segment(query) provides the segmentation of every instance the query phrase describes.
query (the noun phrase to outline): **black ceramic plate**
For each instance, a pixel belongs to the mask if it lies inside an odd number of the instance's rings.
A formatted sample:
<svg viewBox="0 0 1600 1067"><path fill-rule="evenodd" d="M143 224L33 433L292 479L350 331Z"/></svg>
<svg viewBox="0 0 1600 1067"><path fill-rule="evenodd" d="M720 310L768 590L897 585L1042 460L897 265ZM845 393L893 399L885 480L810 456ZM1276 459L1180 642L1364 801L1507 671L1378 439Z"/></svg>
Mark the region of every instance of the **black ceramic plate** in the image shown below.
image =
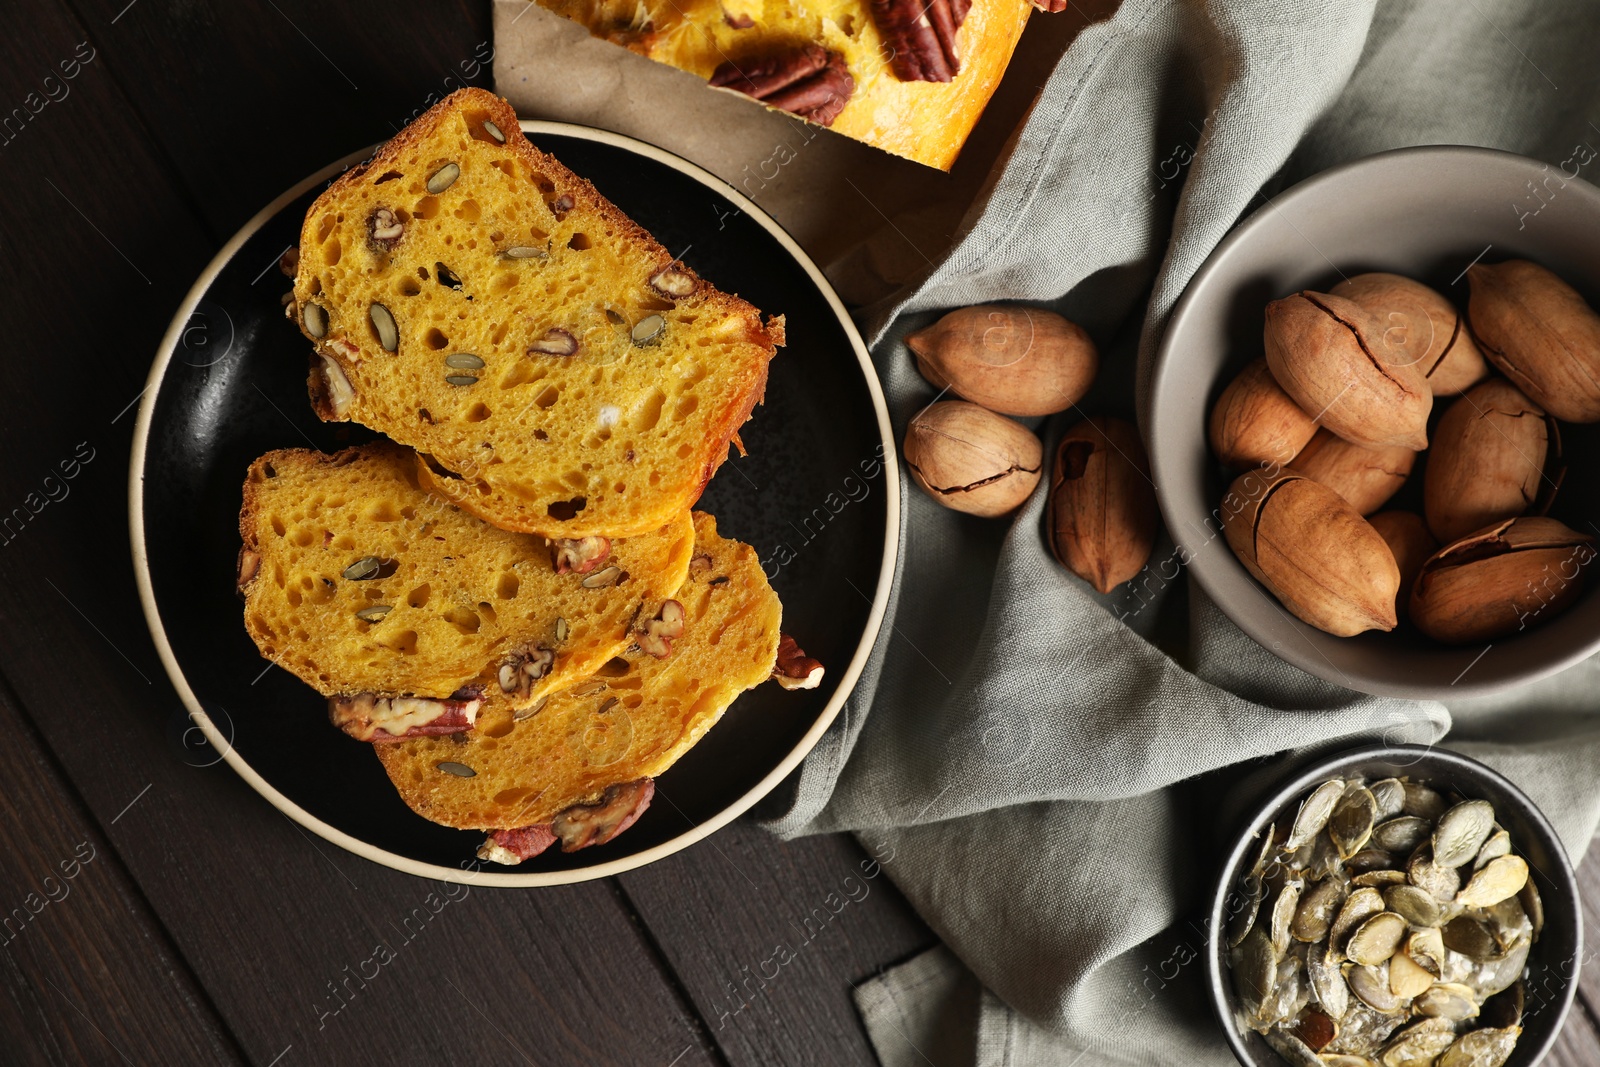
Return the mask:
<svg viewBox="0 0 1600 1067"><path fill-rule="evenodd" d="M834 717L854 684L882 621L897 547L899 499L898 469L883 397L860 337L817 267L761 209L706 171L642 142L567 124L526 122L529 138L579 173L709 281L787 319L788 344L772 362L765 404L741 432L750 456L725 463L698 505L718 516L720 532L754 545L784 605L784 628L828 667L820 689L792 693L768 684L744 694L702 742L659 780L655 803L636 825L611 844L566 855L554 850L517 867L474 870L481 833L445 829L414 815L399 799L369 748L329 726L323 698L287 672L265 663L246 634L234 585L241 484L248 462L270 448L310 446L329 452L375 436L350 424L323 424L311 413L306 392L308 345L283 313L280 299L289 286L275 263L297 237L305 211L330 180L371 153L359 152L299 184L253 219L213 260L179 309L155 359L136 430L130 476L130 516L134 561L147 620L171 680L207 739L256 790L297 822L358 855L418 875L504 885L556 884L612 874L661 858L704 837L754 804L798 764Z"/></svg>

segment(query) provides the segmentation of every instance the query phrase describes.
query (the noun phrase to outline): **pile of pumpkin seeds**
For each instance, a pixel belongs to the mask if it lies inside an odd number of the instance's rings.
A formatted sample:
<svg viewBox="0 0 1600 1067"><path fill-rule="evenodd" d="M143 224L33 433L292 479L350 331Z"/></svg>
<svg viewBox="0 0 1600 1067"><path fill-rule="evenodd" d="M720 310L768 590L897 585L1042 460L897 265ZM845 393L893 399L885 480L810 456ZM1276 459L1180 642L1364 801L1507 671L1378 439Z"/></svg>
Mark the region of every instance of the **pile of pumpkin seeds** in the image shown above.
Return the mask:
<svg viewBox="0 0 1600 1067"><path fill-rule="evenodd" d="M1242 1030L1256 1030L1288 1063L1312 1067L1502 1067L1520 1035L1527 958L1543 927L1543 906L1525 860L1517 856L1489 801L1469 799L1402 778L1327 780L1308 794L1291 822L1278 821L1261 833L1249 868L1230 897L1226 935Z"/></svg>

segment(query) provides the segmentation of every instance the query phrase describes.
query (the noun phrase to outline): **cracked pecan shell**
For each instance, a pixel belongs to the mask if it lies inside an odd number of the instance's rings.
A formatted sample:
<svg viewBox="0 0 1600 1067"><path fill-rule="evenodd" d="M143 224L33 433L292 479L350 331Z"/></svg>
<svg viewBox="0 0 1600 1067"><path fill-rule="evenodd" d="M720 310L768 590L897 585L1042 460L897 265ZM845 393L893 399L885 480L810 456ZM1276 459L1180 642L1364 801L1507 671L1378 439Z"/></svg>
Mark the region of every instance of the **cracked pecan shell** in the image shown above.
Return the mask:
<svg viewBox="0 0 1600 1067"><path fill-rule="evenodd" d="M951 509L992 518L1009 513L1029 497L1041 478L1042 445L1038 438L1021 424L966 401L939 401L928 406L912 419L905 438L903 456L914 479L935 501Z"/></svg>
<svg viewBox="0 0 1600 1067"><path fill-rule="evenodd" d="M739 62L726 61L713 72L710 83L714 87L733 89L767 104L823 126L830 126L846 106L854 92L855 84L842 55L811 43L796 49Z"/></svg>

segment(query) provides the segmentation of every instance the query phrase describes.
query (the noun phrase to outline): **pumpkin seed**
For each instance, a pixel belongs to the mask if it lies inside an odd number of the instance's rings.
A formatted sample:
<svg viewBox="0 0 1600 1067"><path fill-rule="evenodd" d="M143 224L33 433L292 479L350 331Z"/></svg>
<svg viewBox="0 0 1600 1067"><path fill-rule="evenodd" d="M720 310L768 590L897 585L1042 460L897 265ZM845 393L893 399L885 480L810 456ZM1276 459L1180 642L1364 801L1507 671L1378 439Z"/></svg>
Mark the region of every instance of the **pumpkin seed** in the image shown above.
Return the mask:
<svg viewBox="0 0 1600 1067"><path fill-rule="evenodd" d="M379 604L364 608L356 612L357 617L368 622L377 621L387 615L393 609L392 605Z"/></svg>
<svg viewBox="0 0 1600 1067"><path fill-rule="evenodd" d="M1319 952L1314 945L1308 955L1306 964L1308 981L1316 1001L1324 1012L1336 1020L1342 1019L1349 1007L1349 987L1343 976L1338 959L1331 951Z"/></svg>
<svg viewBox="0 0 1600 1067"><path fill-rule="evenodd" d="M456 162L449 162L442 166L429 177L426 183L427 192L436 195L442 193L454 184L461 174L461 167Z"/></svg>
<svg viewBox="0 0 1600 1067"><path fill-rule="evenodd" d="M1407 875L1412 884L1416 885L1430 893L1442 902L1453 900L1460 887L1460 878L1455 868L1442 866L1434 862L1431 845L1422 845L1408 863Z"/></svg>
<svg viewBox="0 0 1600 1067"><path fill-rule="evenodd" d="M529 259L547 259L549 254L546 248L534 246L511 246L501 254L507 258L516 260Z"/></svg>
<svg viewBox="0 0 1600 1067"><path fill-rule="evenodd" d="M1519 899L1514 896L1484 908L1484 916L1501 948L1506 948L1516 941L1531 934L1531 923Z"/></svg>
<svg viewBox="0 0 1600 1067"><path fill-rule="evenodd" d="M1377 806L1376 818L1381 822L1387 821L1401 815L1405 794L1404 784L1397 778L1389 778L1373 783L1369 788L1373 795Z"/></svg>
<svg viewBox="0 0 1600 1067"><path fill-rule="evenodd" d="M1437 926L1443 919L1444 909L1440 902L1425 890L1411 884L1401 884L1389 887L1384 892L1384 899L1388 909L1400 915L1413 926L1424 927Z"/></svg>
<svg viewBox="0 0 1600 1067"><path fill-rule="evenodd" d="M1409 1000L1423 993L1434 985L1434 976L1414 961L1405 952L1395 952L1388 962L1390 990L1398 997L1404 1000Z"/></svg>
<svg viewBox="0 0 1600 1067"><path fill-rule="evenodd" d="M476 376L468 375L446 375L445 380L449 385L457 387L466 387L476 384L479 380Z"/></svg>
<svg viewBox="0 0 1600 1067"><path fill-rule="evenodd" d="M1403 872L1395 870L1376 870L1367 872L1352 879L1352 884L1361 887L1370 887L1382 889L1391 886L1406 883L1407 875Z"/></svg>
<svg viewBox="0 0 1600 1067"><path fill-rule="evenodd" d="M1230 916L1226 935L1228 948L1233 948L1239 945L1254 926L1258 917L1262 900L1262 891L1260 878L1251 878L1242 889L1238 907Z"/></svg>
<svg viewBox="0 0 1600 1067"><path fill-rule="evenodd" d="M1381 1054L1380 1061L1384 1067L1434 1067L1435 1060L1457 1040L1453 1031L1432 1030L1411 1032L1392 1041Z"/></svg>
<svg viewBox="0 0 1600 1067"><path fill-rule="evenodd" d="M1442 1017L1459 1022L1477 1016L1478 1008L1470 988L1460 984L1438 983L1413 1000L1412 1007L1415 1012L1422 1015Z"/></svg>
<svg viewBox="0 0 1600 1067"><path fill-rule="evenodd" d="M1308 843L1326 827L1334 809L1344 792L1345 784L1342 780L1333 780L1319 786L1303 801L1281 850L1292 853Z"/></svg>
<svg viewBox="0 0 1600 1067"><path fill-rule="evenodd" d="M1337 878L1328 878L1316 883L1309 892L1302 895L1291 926L1291 933L1296 940L1309 943L1321 942L1327 935L1335 913L1343 902L1345 895L1345 888Z"/></svg>
<svg viewBox="0 0 1600 1067"><path fill-rule="evenodd" d="M1481 1002L1515 984L1523 976L1531 949L1531 941L1524 939L1513 944L1504 955L1481 964L1475 972L1467 976L1477 998Z"/></svg>
<svg viewBox="0 0 1600 1067"><path fill-rule="evenodd" d="M533 704L526 708L515 711L512 716L514 721L523 721L534 716L545 707L549 699L549 695L545 695Z"/></svg>
<svg viewBox="0 0 1600 1067"><path fill-rule="evenodd" d="M635 345L647 345L655 342L662 335L666 328L666 320L659 314L652 314L645 317L633 326L630 332L631 339Z"/></svg>
<svg viewBox="0 0 1600 1067"><path fill-rule="evenodd" d="M1376 802L1370 791L1363 786L1353 785L1342 796L1330 817L1327 829L1329 836L1338 847L1340 857L1347 859L1362 850L1371 837L1374 828L1376 812Z"/></svg>
<svg viewBox="0 0 1600 1067"><path fill-rule="evenodd" d="M1367 848L1350 857L1344 866L1355 875L1375 870L1394 869L1396 865L1396 859L1392 854L1379 848Z"/></svg>
<svg viewBox="0 0 1600 1067"><path fill-rule="evenodd" d="M477 773L473 768L461 763L450 761L440 761L435 765L438 770L457 777L466 778L475 777Z"/></svg>
<svg viewBox="0 0 1600 1067"><path fill-rule="evenodd" d="M444 362L449 367L458 369L475 370L483 369L486 365L484 360L475 354L462 352L451 354L445 357Z"/></svg>
<svg viewBox="0 0 1600 1067"><path fill-rule="evenodd" d="M1474 861L1473 867L1475 871L1481 869L1494 859L1510 854L1511 846L1508 832L1503 829L1496 829L1485 842Z"/></svg>
<svg viewBox="0 0 1600 1067"><path fill-rule="evenodd" d="M1303 851L1309 853L1304 857L1303 869L1309 877L1320 879L1343 874L1343 863L1337 847L1328 835L1320 834ZM1297 852L1296 859L1301 858Z"/></svg>
<svg viewBox="0 0 1600 1067"><path fill-rule="evenodd" d="M1454 918L1440 929L1443 945L1453 951L1461 953L1477 961L1487 960L1499 954L1501 949L1487 925L1477 918L1469 915L1461 915Z"/></svg>
<svg viewBox="0 0 1600 1067"><path fill-rule="evenodd" d="M1440 930L1435 927L1414 932L1407 941L1406 954L1416 963L1436 978L1441 977L1446 950Z"/></svg>
<svg viewBox="0 0 1600 1067"><path fill-rule="evenodd" d="M1402 814L1420 817L1432 821L1437 821L1447 808L1447 804L1443 796L1436 791L1420 783L1406 782L1403 786L1404 798L1402 804Z"/></svg>
<svg viewBox="0 0 1600 1067"><path fill-rule="evenodd" d="M1472 800L1458 804L1444 813L1439 819L1433 834L1433 861L1441 867L1458 868L1471 861L1483 846L1491 832L1495 821L1493 807L1488 801Z"/></svg>
<svg viewBox="0 0 1600 1067"><path fill-rule="evenodd" d="M1278 960L1277 953L1265 931L1258 925L1252 928L1239 947L1237 961L1234 967L1236 985L1247 1014L1253 1016L1259 1014L1275 983Z"/></svg>
<svg viewBox="0 0 1600 1067"><path fill-rule="evenodd" d="M1528 865L1521 857L1506 855L1492 860L1483 868L1472 875L1465 888L1460 891L1456 898L1457 903L1465 907L1487 907L1500 902L1516 895L1528 881Z"/></svg>
<svg viewBox="0 0 1600 1067"><path fill-rule="evenodd" d="M1249 870L1249 875L1258 878L1263 874L1272 851L1274 835L1277 823L1268 825L1264 830L1259 833L1260 842ZM705 555L708 570L710 557Z"/></svg>
<svg viewBox="0 0 1600 1067"><path fill-rule="evenodd" d="M504 144L506 140L505 134L500 129L492 120L484 119L482 124L484 128L497 143Z"/></svg>
<svg viewBox="0 0 1600 1067"><path fill-rule="evenodd" d="M558 643L563 642L567 639L570 631L569 625L563 617L558 616L555 621L554 628L555 639Z"/></svg>
<svg viewBox="0 0 1600 1067"><path fill-rule="evenodd" d="M1413 816L1401 816L1380 824L1373 830L1372 842L1379 847L1394 853L1410 854L1423 842L1429 839L1433 827L1427 820Z"/></svg>
<svg viewBox="0 0 1600 1067"><path fill-rule="evenodd" d="M1263 1035L1268 1045L1289 1064L1295 1067L1323 1067L1324 1061L1298 1037L1277 1031L1271 1031Z"/></svg>
<svg viewBox="0 0 1600 1067"><path fill-rule="evenodd" d="M374 302L369 308L369 318L377 334L380 345L386 351L393 353L398 349L398 328L392 313L383 304Z"/></svg>
<svg viewBox="0 0 1600 1067"><path fill-rule="evenodd" d="M1385 905L1381 894L1374 888L1362 887L1352 892L1340 910L1329 934L1330 949L1343 954L1350 934L1368 919L1385 911Z"/></svg>
<svg viewBox="0 0 1600 1067"><path fill-rule="evenodd" d="M1375 966L1388 960L1398 948L1408 929L1406 920L1401 916L1392 912L1384 911L1367 919L1350 936L1346 950L1347 957L1359 965Z"/></svg>
<svg viewBox="0 0 1600 1067"><path fill-rule="evenodd" d="M623 573L620 567L612 565L582 579L580 585L587 589L596 589L615 585L622 579Z"/></svg>
<svg viewBox="0 0 1600 1067"><path fill-rule="evenodd" d="M1531 936L1535 941L1541 936L1545 920L1541 897L1534 879L1530 877L1518 895L1519 901L1522 905L1531 923Z"/></svg>
<svg viewBox="0 0 1600 1067"><path fill-rule="evenodd" d="M1454 1035L1457 1031L1454 1021L1439 1017L1418 1017L1415 1021L1394 1034L1395 1040L1418 1033L1445 1033Z"/></svg>
<svg viewBox="0 0 1600 1067"><path fill-rule="evenodd" d="M1406 1020L1403 1015L1380 1013L1358 1001L1352 1004L1349 1011L1341 1022L1341 1033L1324 1051L1324 1055L1334 1053L1358 1056L1367 1056L1377 1053L1387 1039Z"/></svg>
<svg viewBox="0 0 1600 1067"><path fill-rule="evenodd" d="M1390 990L1387 967L1367 965L1346 965L1345 975L1352 993L1361 1001L1375 1011L1386 1014L1398 1011L1402 1001Z"/></svg>
<svg viewBox="0 0 1600 1067"><path fill-rule="evenodd" d="M1277 954L1281 956L1288 950L1291 934L1291 926L1296 914L1304 883L1297 880L1291 880L1284 885L1275 900L1270 911L1269 928L1272 941Z"/></svg>
<svg viewBox="0 0 1600 1067"><path fill-rule="evenodd" d="M302 322L308 334L316 339L321 339L327 334L329 319L327 311L321 306L314 302L307 302L302 310Z"/></svg>
<svg viewBox="0 0 1600 1067"><path fill-rule="evenodd" d="M1520 1026L1500 1029L1481 1028L1462 1035L1438 1060L1437 1067L1502 1067L1509 1058L1521 1033Z"/></svg>
<svg viewBox="0 0 1600 1067"><path fill-rule="evenodd" d="M1480 1009L1479 1020L1483 1026L1491 1028L1508 1028L1520 1025L1525 1007L1525 988L1522 981L1518 980L1504 990L1488 998Z"/></svg>
<svg viewBox="0 0 1600 1067"><path fill-rule="evenodd" d="M382 560L375 556L368 556L357 560L342 571L342 577L348 580L355 581L367 580L376 576L381 568Z"/></svg>

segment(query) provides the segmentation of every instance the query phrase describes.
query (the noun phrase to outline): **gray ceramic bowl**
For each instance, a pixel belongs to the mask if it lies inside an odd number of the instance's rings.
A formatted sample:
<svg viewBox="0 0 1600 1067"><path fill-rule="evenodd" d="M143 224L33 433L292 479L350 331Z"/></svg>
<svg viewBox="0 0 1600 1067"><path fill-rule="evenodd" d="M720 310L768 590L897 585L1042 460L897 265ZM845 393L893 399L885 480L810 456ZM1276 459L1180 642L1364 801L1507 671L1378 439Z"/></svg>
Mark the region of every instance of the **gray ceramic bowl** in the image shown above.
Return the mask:
<svg viewBox="0 0 1600 1067"><path fill-rule="evenodd" d="M1404 777L1441 787L1451 787L1468 798L1489 800L1495 807L1497 820L1510 833L1516 853L1526 859L1545 908L1545 928L1529 956L1523 1033L1506 1067L1530 1067L1540 1061L1558 1034L1573 1001L1582 954L1583 934L1579 891L1574 871L1554 830L1533 802L1506 778L1477 761L1450 751L1415 746L1373 745L1326 757L1290 774L1289 780L1257 809L1234 841L1218 879L1209 914L1208 977L1213 1003L1233 1052L1246 1067L1283 1067L1285 1062L1255 1032L1241 1033L1234 1020L1238 1002L1221 932L1226 929L1234 888L1252 860L1251 849L1257 834L1275 820L1293 815L1304 796L1320 782L1337 777Z"/></svg>
<svg viewBox="0 0 1600 1067"><path fill-rule="evenodd" d="M1263 308L1271 300L1304 288L1326 291L1346 275L1382 269L1428 282L1465 308L1468 284L1462 273L1476 259L1530 258L1552 269L1600 307L1600 190L1550 165L1487 149L1441 146L1392 151L1328 170L1296 186L1250 216L1218 247L1188 288L1172 317L1155 363L1146 423L1154 478L1168 529L1203 590L1253 639L1303 670L1349 688L1379 694L1436 699L1485 693L1547 676L1600 650L1600 595L1594 582L1579 602L1557 618L1489 646L1445 647L1406 629L1340 639L1292 618L1240 565L1221 536L1217 510L1228 483L1205 443L1208 412L1237 369L1262 353ZM1593 532L1600 505L1600 427L1562 425L1569 475L1552 513L1577 530ZM1420 509L1421 465L1392 505Z"/></svg>

